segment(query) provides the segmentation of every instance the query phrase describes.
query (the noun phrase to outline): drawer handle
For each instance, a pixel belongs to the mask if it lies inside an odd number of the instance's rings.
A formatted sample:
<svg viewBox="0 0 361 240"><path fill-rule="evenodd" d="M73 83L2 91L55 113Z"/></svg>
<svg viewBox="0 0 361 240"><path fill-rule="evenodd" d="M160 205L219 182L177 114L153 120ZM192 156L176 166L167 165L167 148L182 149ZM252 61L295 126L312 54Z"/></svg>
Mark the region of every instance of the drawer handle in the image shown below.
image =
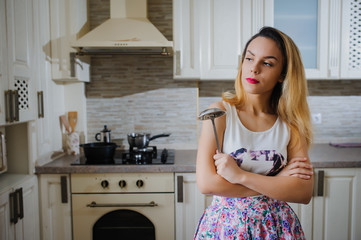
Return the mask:
<svg viewBox="0 0 361 240"><path fill-rule="evenodd" d="M60 177L61 187L61 202L64 203L68 203L68 199L67 182L67 178L66 176L62 176Z"/></svg>
<svg viewBox="0 0 361 240"><path fill-rule="evenodd" d="M181 62L180 64L181 59L181 55L180 51L176 51L175 53L175 57L176 65L175 75L181 75L181 68L180 66Z"/></svg>
<svg viewBox="0 0 361 240"><path fill-rule="evenodd" d="M43 91L39 91L37 92L38 102L38 118L44 118L44 102Z"/></svg>
<svg viewBox="0 0 361 240"><path fill-rule="evenodd" d="M18 90L14 90L13 93L13 108L14 106L13 113L13 120L15 121L19 121L20 117L19 116L20 106L19 99L19 95Z"/></svg>
<svg viewBox="0 0 361 240"><path fill-rule="evenodd" d="M20 188L15 191L16 197L16 201L18 212L17 211L17 216L19 219L23 219L24 217L23 200L23 193L22 188Z"/></svg>
<svg viewBox="0 0 361 240"><path fill-rule="evenodd" d="M93 201L89 204L86 205L86 206L91 208L102 207L154 207L159 205L153 201L152 201L148 203L133 203L115 204L99 204Z"/></svg>
<svg viewBox="0 0 361 240"><path fill-rule="evenodd" d="M318 181L317 192L317 196L321 196L321 198L324 194L324 171L322 170L321 169L318 173Z"/></svg>
<svg viewBox="0 0 361 240"><path fill-rule="evenodd" d="M11 192L9 196L10 206L10 222L16 224L18 221L18 217L17 219L18 213L18 208L17 210L18 205L17 204L17 200L16 198L17 196L15 192Z"/></svg>
<svg viewBox="0 0 361 240"><path fill-rule="evenodd" d="M183 198L183 176L177 176L177 201L178 203L182 203L184 201Z"/></svg>

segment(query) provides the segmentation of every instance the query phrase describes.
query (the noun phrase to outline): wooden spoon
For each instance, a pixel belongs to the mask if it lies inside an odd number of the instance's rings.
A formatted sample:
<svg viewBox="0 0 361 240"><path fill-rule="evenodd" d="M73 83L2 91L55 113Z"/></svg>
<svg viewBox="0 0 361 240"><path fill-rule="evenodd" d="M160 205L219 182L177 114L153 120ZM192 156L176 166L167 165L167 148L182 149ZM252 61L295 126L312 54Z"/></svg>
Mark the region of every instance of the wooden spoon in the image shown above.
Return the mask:
<svg viewBox="0 0 361 240"><path fill-rule="evenodd" d="M61 121L65 128L68 134L70 132L69 125L65 115L61 115L60 118Z"/></svg>
<svg viewBox="0 0 361 240"><path fill-rule="evenodd" d="M68 118L69 124L71 128L71 132L74 132L76 124L77 124L77 112L68 112Z"/></svg>

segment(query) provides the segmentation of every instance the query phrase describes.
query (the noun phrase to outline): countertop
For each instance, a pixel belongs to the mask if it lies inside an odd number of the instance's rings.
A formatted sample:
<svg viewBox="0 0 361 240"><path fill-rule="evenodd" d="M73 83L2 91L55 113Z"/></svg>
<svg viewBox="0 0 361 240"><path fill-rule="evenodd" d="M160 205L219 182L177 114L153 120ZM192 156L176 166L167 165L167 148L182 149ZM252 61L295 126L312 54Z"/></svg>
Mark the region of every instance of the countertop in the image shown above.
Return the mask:
<svg viewBox="0 0 361 240"><path fill-rule="evenodd" d="M71 165L79 156L64 155L42 166L36 166L36 174L56 174L79 173L113 173L136 172L151 172L155 173L160 172L195 172L196 168L196 160L197 150L175 150L175 162L171 165L93 165L85 165L77 166ZM316 144L309 150L309 155L314 168L361 168L361 148L339 148L333 147L328 144Z"/></svg>

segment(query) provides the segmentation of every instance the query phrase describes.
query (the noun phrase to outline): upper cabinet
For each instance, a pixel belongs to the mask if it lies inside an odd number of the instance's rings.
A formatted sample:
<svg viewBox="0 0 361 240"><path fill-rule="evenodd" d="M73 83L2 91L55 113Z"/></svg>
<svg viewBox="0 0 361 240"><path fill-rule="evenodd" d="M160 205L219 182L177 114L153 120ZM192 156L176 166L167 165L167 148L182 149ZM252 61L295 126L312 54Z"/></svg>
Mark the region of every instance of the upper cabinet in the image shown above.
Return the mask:
<svg viewBox="0 0 361 240"><path fill-rule="evenodd" d="M76 50L70 46L70 43L83 36L89 29L87 0L65 0L61 1L55 0L49 0L50 4L50 23L51 45L51 49L52 77L54 81L67 82L76 82L80 81L85 82L89 82L90 76L89 68L90 66L90 56L80 56L76 55Z"/></svg>
<svg viewBox="0 0 361 240"><path fill-rule="evenodd" d="M199 13L201 9L200 6L200 1L184 0L173 0L173 18L174 60L173 70L175 79L189 79L200 78L200 61L201 61L199 48L200 48L199 32L200 30L200 22Z"/></svg>
<svg viewBox="0 0 361 240"><path fill-rule="evenodd" d="M36 37L34 33L34 2L25 0L1 0L1 17L0 30L1 34L0 53L0 72L1 84L0 105L0 124L27 121L35 119L36 109L36 93L33 66L37 63L34 54L34 38Z"/></svg>
<svg viewBox="0 0 361 240"><path fill-rule="evenodd" d="M271 25L282 31L291 37L299 48L305 69L307 79L327 78L327 73L328 31L329 27L328 22L328 13L327 9L328 0L313 0L297 1L277 0L273 0L273 8L271 8L273 16L273 21Z"/></svg>
<svg viewBox="0 0 361 240"><path fill-rule="evenodd" d="M335 41L338 46L337 41L341 36L341 48L334 54L337 56L341 56L339 64L334 65L340 65L340 72L334 73L336 78L338 74L342 78L346 78L361 79L361 1L357 0L347 0L343 1L341 7L339 1L331 1L330 6L331 11L330 16L337 14L342 16L338 23L330 17L330 21L333 20L329 30L339 28L340 21L342 23L341 28L341 32L337 35L333 33L331 40ZM330 44L330 51L335 50Z"/></svg>
<svg viewBox="0 0 361 240"><path fill-rule="evenodd" d="M0 0L0 125L4 125L5 123L5 106L4 91L7 90L8 81L7 72L7 63L5 62L7 58L7 46L6 41L7 43L6 36L6 21L5 0Z"/></svg>
<svg viewBox="0 0 361 240"><path fill-rule="evenodd" d="M360 79L361 73L361 42L361 33L360 1L356 0L339 1L335 0L309 0L300 2L284 0L202 0L188 1L174 0L173 6L174 16L174 46L175 50L174 61L174 78L181 79L193 78L208 80L234 80L237 74L243 48L248 40L264 26L274 26L289 35L296 43L300 49L305 69L307 79Z"/></svg>

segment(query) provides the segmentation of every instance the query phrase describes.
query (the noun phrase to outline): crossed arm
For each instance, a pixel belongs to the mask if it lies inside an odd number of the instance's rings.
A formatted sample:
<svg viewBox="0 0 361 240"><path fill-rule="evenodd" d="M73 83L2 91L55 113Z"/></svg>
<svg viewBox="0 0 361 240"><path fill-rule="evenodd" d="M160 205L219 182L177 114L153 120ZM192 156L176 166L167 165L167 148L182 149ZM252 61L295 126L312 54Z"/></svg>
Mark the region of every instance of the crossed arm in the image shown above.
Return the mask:
<svg viewBox="0 0 361 240"><path fill-rule="evenodd" d="M202 193L230 197L244 197L262 194L278 200L300 203L308 203L312 197L313 183L312 167L309 160L305 140L301 138L300 140L296 141L292 133L290 146L294 146L288 148L288 164L277 176L265 176L245 171L238 167L235 161L230 155L216 152L216 145L211 123L210 121L204 121L202 125L202 133L200 139L198 148L196 173L198 187ZM223 142L223 134L225 127L225 116L216 119L217 133L221 143Z"/></svg>

